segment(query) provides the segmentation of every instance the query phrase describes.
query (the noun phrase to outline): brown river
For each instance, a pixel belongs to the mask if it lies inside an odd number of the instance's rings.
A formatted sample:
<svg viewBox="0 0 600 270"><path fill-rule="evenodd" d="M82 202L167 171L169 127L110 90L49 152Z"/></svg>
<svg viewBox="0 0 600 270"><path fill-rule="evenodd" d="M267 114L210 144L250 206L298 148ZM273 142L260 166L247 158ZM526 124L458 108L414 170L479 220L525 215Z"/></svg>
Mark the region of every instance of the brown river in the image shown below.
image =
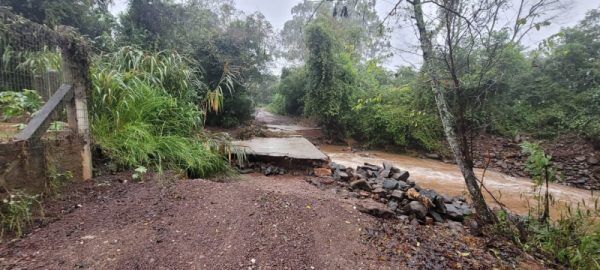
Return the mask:
<svg viewBox="0 0 600 270"><path fill-rule="evenodd" d="M410 179L416 182L420 187L433 189L440 193L451 195L466 195L466 188L460 171L455 165L439 161L377 151L353 152L343 151L344 146L321 145L320 150L329 156L333 162L354 168L366 162L380 165L385 161L389 162L400 168L410 171ZM521 214L526 214L528 210L528 203L535 205L533 185L532 181L527 178L513 177L487 169L484 179L484 184L502 204L514 212ZM599 195L590 191L565 186L557 184L550 184L550 192L554 199L552 216L556 218L566 205L576 206L578 204L592 208ZM477 176L481 179L484 170L476 169ZM493 201L488 194L485 194L489 202Z"/></svg>
<svg viewBox="0 0 600 270"><path fill-rule="evenodd" d="M380 165L385 161L389 162L400 168L410 172L410 179L416 182L420 187L433 189L440 193L454 196L467 194L463 177L456 165L435 160L418 158L410 156L379 151L369 151L353 153L344 150L344 146L320 145L320 150L329 156L333 162L354 168L366 162ZM489 170L485 172L484 184L500 202L512 211L521 214L527 214L530 205L535 205L533 184L531 179L511 176ZM555 218L569 205L575 207L579 205L594 209L594 204L598 202L598 193L557 184L550 184L550 192L554 198L552 206L551 216ZM311 128L295 122L299 121L287 117L273 114L262 108L256 111L255 119L260 123L265 124L272 130L288 132L306 137L318 136L321 132L316 128ZM484 193L488 202L494 204L489 194ZM481 179L483 170L476 169L477 176Z"/></svg>

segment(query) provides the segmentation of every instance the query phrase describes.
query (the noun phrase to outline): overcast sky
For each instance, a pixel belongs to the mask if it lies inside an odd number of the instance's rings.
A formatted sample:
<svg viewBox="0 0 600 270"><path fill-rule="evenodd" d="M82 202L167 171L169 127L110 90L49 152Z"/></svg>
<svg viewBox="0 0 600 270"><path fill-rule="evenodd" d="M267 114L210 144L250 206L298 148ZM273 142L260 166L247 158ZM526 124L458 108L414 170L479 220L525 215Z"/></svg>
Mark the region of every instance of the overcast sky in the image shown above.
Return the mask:
<svg viewBox="0 0 600 270"><path fill-rule="evenodd" d="M570 7L559 14L559 16L550 26L542 28L540 31L534 31L523 40L524 45L531 47L535 46L543 39L559 31L561 27L566 27L575 25L578 21L582 19L587 11L594 8L600 8L600 0L566 0L570 2ZM303 0L235 0L237 8L248 14L258 11L264 14L265 16L277 30L281 29L286 21L291 18L291 8ZM416 51L416 40L411 27L406 28L394 31L391 41L394 47L409 51ZM418 64L420 58L413 54L396 52L394 56L385 65L389 67L410 64ZM377 0L376 7L379 16L383 18L394 6L395 0ZM125 10L127 5L127 0L114 0L114 4L111 8L111 12L115 15Z"/></svg>

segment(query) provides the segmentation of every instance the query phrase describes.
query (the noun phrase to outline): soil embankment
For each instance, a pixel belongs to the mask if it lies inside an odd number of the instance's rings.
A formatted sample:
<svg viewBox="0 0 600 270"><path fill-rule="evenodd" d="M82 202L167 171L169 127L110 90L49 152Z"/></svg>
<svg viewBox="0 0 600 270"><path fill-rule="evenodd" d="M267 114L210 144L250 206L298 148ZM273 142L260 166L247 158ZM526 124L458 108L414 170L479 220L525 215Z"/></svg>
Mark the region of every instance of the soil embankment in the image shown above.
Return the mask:
<svg viewBox="0 0 600 270"><path fill-rule="evenodd" d="M546 153L552 156L552 161L559 174L559 183L585 189L600 190L600 151L594 148L594 145L586 139L576 136L560 136L552 140L546 140L539 142ZM488 164L490 168L512 176L523 177L527 176L525 169L525 164L527 157L521 153L521 149L519 143L524 140L519 136L513 140L497 136L488 135L478 137L474 140L475 146L475 157L477 161L476 166L481 168Z"/></svg>

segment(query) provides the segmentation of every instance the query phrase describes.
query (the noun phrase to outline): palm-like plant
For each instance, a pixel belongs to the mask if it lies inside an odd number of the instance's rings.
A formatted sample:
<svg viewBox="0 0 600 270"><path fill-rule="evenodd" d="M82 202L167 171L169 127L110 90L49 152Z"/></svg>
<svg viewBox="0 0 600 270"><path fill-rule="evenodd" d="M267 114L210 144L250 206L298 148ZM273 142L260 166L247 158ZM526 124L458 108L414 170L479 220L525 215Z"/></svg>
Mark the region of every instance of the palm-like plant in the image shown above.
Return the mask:
<svg viewBox="0 0 600 270"><path fill-rule="evenodd" d="M196 134L201 133L203 114L196 104L196 94L201 84L196 70L191 68L190 61L174 52L149 53L129 47L125 47L115 53L101 56L97 59L92 71L93 86L91 108L92 131L98 145L106 153L120 166L132 168L142 166L159 170L166 169L182 170L193 176L202 176L226 170L226 161L216 148L211 147L206 138L197 138Z"/></svg>

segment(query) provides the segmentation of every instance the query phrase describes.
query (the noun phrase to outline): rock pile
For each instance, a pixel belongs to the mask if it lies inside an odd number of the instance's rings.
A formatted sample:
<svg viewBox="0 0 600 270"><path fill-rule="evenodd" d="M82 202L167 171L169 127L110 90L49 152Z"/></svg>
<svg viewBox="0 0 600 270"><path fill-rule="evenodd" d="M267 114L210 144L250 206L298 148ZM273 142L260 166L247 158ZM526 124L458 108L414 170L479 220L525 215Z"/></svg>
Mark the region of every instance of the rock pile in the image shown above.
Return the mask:
<svg viewBox="0 0 600 270"><path fill-rule="evenodd" d="M356 206L359 211L382 217L389 217L396 216L403 219L413 217L421 223L428 224L435 222L442 222L446 219L457 221L462 221L464 217L473 213L463 197L451 197L439 194L433 190L421 188L409 179L410 173L386 163L381 166L367 163L354 169L346 167L340 164L332 163L330 167L333 179L340 185L361 197L371 197L374 201L365 200Z"/></svg>
<svg viewBox="0 0 600 270"><path fill-rule="evenodd" d="M237 171L242 174L246 174L256 172L264 174L265 176L280 175L287 173L286 169L282 167L276 166L268 163L254 162L249 162L242 165L236 164Z"/></svg>

